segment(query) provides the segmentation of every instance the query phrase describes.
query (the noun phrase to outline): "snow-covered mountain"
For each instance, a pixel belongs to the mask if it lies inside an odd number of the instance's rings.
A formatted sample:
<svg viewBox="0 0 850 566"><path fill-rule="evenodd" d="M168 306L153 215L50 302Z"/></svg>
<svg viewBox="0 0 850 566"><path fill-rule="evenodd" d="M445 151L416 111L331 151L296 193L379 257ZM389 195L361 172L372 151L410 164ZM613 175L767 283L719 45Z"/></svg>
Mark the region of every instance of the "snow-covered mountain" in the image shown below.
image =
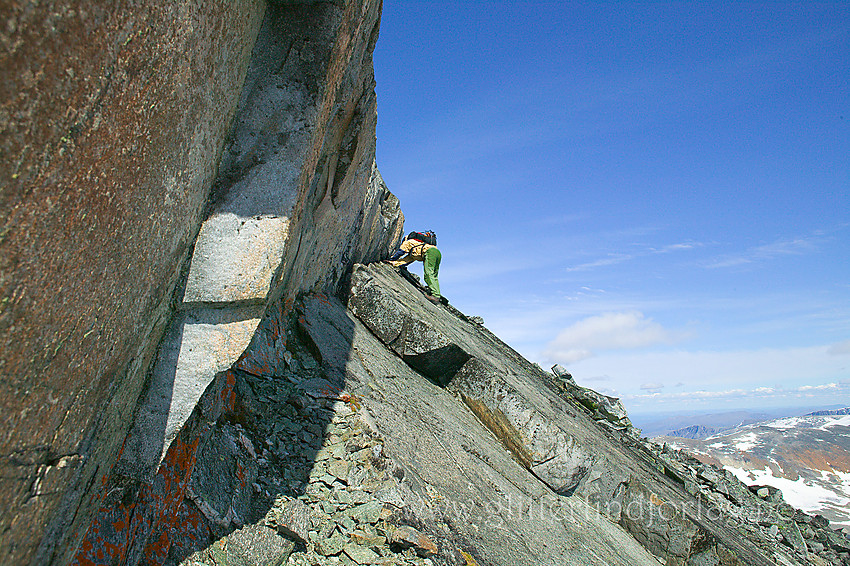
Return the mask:
<svg viewBox="0 0 850 566"><path fill-rule="evenodd" d="M783 418L744 426L702 439L660 437L655 440L689 452L702 461L723 466L748 485L770 485L781 490L786 502L804 511L823 515L835 524L850 528L850 408L833 411L823 411L802 416Z"/></svg>

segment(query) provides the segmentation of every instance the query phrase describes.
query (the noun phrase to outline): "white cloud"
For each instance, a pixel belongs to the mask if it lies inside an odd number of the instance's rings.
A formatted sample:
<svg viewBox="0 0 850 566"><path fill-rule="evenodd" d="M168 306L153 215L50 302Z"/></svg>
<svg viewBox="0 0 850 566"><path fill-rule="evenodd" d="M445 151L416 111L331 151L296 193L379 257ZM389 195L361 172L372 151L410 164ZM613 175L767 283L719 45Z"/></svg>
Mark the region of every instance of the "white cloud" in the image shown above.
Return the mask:
<svg viewBox="0 0 850 566"><path fill-rule="evenodd" d="M792 240L784 240L765 245L759 246L753 249L753 254L758 257L769 258L781 255L796 255L817 249L817 244L823 238L817 237L811 238L799 238Z"/></svg>
<svg viewBox="0 0 850 566"><path fill-rule="evenodd" d="M630 260L635 256L628 254L609 254L608 257L566 268L565 271L570 272L583 271L587 271L597 267L600 267L614 265Z"/></svg>
<svg viewBox="0 0 850 566"><path fill-rule="evenodd" d="M635 312L608 313L589 317L574 324L560 332L547 346L543 353L553 362L564 363L573 363L593 356L596 351L601 350L634 349L664 343L670 343L679 338L676 334L665 329L659 324L644 317L643 313Z"/></svg>
<svg viewBox="0 0 850 566"><path fill-rule="evenodd" d="M659 254L668 253L676 251L684 251L694 249L703 246L703 244L698 242L687 242L685 243L681 243L669 245L663 247L659 249L651 250L655 253Z"/></svg>
<svg viewBox="0 0 850 566"><path fill-rule="evenodd" d="M825 404L850 402L850 382L845 359L828 354L829 346L799 348L722 351L667 351L610 353L579 361L568 367L578 383L584 385L588 375L606 375L610 377L608 387L619 389L628 409L638 406L644 409L668 410L672 407L751 407L795 403L800 400ZM685 385L667 389L648 389L645 384L680 383Z"/></svg>
<svg viewBox="0 0 850 566"><path fill-rule="evenodd" d="M828 354L833 355L839 355L850 354L850 339L845 341L836 343L831 345L827 350Z"/></svg>
<svg viewBox="0 0 850 566"><path fill-rule="evenodd" d="M732 267L749 264L753 262L753 259L745 256L728 256L724 258L716 260L710 263L705 264L705 267L710 269Z"/></svg>
<svg viewBox="0 0 850 566"><path fill-rule="evenodd" d="M632 400L652 399L657 400L721 400L767 398L798 398L809 397L814 393L850 393L850 386L834 383L816 385L809 385L786 389L777 389L769 387L758 387L751 389L730 389L714 391L708 390L700 390L666 394L661 394L657 391L646 393L624 395L623 399Z"/></svg>
<svg viewBox="0 0 850 566"><path fill-rule="evenodd" d="M663 384L655 383L645 383L640 386L640 390L656 391L661 389L665 386Z"/></svg>
<svg viewBox="0 0 850 566"><path fill-rule="evenodd" d="M802 386L797 389L799 392L820 391L837 391L843 388L837 383L826 383L828 384L814 385L808 385Z"/></svg>
<svg viewBox="0 0 850 566"><path fill-rule="evenodd" d="M816 252L824 241L822 236L816 233L814 235L790 240L779 240L768 244L752 247L740 253L727 255L705 264L704 266L711 269L731 267L769 260L782 256L795 255L801 255L807 253Z"/></svg>
<svg viewBox="0 0 850 566"><path fill-rule="evenodd" d="M670 398L677 399L706 399L729 398L744 397L747 393L747 391L742 389L733 389L729 390L714 391L700 390L670 394Z"/></svg>
<svg viewBox="0 0 850 566"><path fill-rule="evenodd" d="M681 251L688 251L704 245L698 242L684 242L680 243L667 245L657 248L636 243L632 245L641 248L636 251L631 253L610 253L605 257L592 261L565 268L565 272L573 272L588 271L598 267L605 267L622 263L656 254L664 254Z"/></svg>

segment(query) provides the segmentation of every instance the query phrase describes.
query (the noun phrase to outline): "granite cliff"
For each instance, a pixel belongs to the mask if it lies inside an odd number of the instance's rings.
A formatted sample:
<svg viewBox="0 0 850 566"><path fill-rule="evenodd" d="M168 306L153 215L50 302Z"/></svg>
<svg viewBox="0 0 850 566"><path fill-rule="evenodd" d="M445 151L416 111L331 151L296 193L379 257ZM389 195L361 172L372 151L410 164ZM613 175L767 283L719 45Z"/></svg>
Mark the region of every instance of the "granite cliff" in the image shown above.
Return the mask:
<svg viewBox="0 0 850 566"><path fill-rule="evenodd" d="M353 262L376 258L397 238L403 220L396 199L387 191L374 164L376 110L371 55L377 36L381 2L148 2L91 3L69 0L54 2L10 2L2 6L0 132L3 224L0 232L0 361L2 410L0 556L5 564L67 564L116 498L130 505L158 480L160 467L210 381L243 353L266 310L305 290L335 287ZM113 550L96 552L126 556L132 545L125 541ZM191 470L191 456L181 453L182 472Z"/></svg>
<svg viewBox="0 0 850 566"><path fill-rule="evenodd" d="M404 215L375 167L376 105L371 55L378 37L381 0L128 3L106 4L65 1L5 5L1 60L0 131L3 225L0 231L0 331L3 435L0 447L0 558L8 564L418 564L797 564L850 562L846 539L831 535L828 523L788 510L773 492L764 498L704 466L640 440L618 401L578 387L562 369L550 374L519 356L472 317L425 300L415 281L377 261L387 255L401 236ZM823 540L819 555L810 554L798 531L802 523Z"/></svg>

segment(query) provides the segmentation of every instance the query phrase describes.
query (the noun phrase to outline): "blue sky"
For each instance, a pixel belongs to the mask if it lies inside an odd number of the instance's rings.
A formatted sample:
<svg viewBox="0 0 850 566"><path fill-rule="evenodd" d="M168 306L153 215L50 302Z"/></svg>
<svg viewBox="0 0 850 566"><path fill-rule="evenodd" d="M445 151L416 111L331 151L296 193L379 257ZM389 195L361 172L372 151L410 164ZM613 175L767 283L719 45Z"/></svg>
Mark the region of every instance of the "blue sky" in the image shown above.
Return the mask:
<svg viewBox="0 0 850 566"><path fill-rule="evenodd" d="M378 99L378 165L390 189L400 198L408 229L435 229L443 256L440 280L443 293L464 313L483 316L486 326L530 359L547 368L560 362L584 385L622 398L630 412L850 404L850 3L846 2L411 2L385 0L375 62Z"/></svg>

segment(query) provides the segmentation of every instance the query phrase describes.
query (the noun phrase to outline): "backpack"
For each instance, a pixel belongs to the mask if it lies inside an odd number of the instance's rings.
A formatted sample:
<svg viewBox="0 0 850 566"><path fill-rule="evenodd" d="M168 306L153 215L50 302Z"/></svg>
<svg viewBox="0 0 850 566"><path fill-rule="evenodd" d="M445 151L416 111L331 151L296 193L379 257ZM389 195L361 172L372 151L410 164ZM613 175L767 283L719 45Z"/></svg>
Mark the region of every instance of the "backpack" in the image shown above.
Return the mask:
<svg viewBox="0 0 850 566"><path fill-rule="evenodd" d="M428 244L436 246L436 235L433 231L419 232L414 231L410 233L407 237L407 239L412 239Z"/></svg>

